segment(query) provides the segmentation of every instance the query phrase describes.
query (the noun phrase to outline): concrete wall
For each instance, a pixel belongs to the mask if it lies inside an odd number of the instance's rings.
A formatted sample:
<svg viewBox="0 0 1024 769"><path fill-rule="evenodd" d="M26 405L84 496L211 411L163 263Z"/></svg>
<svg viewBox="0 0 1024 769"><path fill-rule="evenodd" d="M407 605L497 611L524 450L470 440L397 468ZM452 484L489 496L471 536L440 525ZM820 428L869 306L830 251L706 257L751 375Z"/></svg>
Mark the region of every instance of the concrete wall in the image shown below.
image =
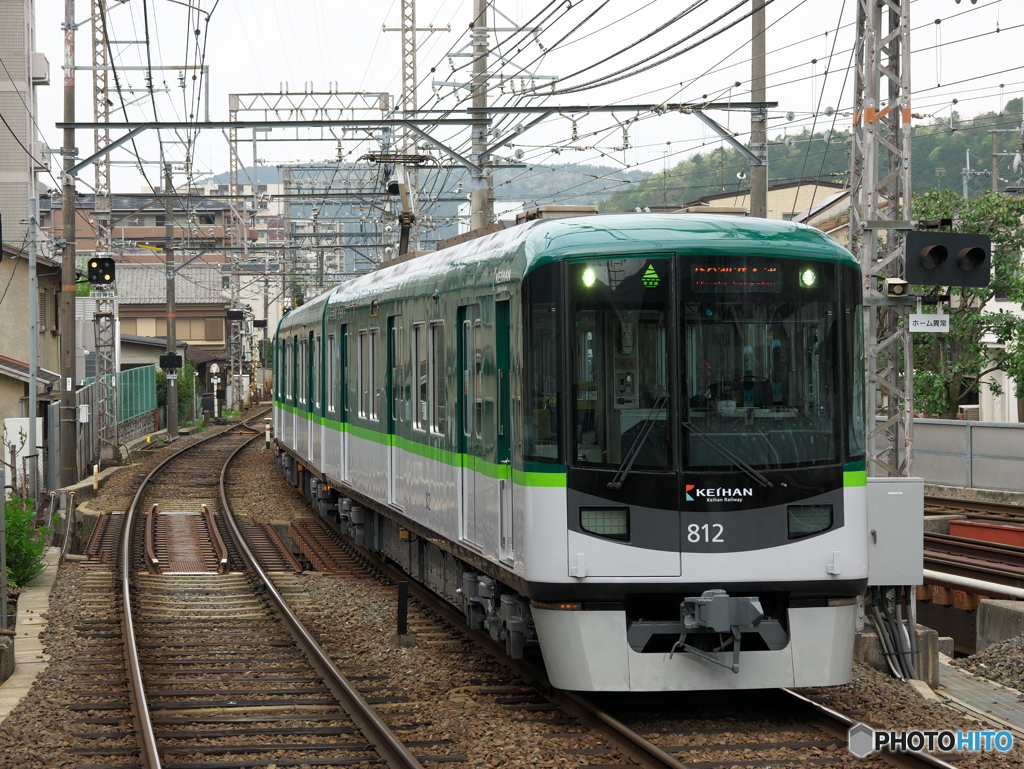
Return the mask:
<svg viewBox="0 0 1024 769"><path fill-rule="evenodd" d="M990 646L1013 637L1024 634L1024 602L1011 600L983 599L977 611L977 633L976 648L978 652L983 651Z"/></svg>

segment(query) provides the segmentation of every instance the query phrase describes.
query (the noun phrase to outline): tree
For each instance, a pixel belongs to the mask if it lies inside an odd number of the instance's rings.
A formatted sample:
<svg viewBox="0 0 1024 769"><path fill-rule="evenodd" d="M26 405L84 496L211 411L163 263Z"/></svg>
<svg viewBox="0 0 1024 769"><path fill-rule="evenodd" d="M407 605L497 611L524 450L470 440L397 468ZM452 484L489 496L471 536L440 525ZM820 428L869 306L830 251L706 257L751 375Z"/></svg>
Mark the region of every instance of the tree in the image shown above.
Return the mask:
<svg viewBox="0 0 1024 769"><path fill-rule="evenodd" d="M944 418L955 418L958 406L969 393L978 392L983 383L994 393L1001 393L1001 386L990 376L997 371L1003 371L1015 380L1015 398L1024 398L1024 320L1006 309L992 306L996 297L1020 305L1024 300L1024 274L1021 269L1021 255L1024 248L1024 200L993 192L966 201L951 190L932 190L914 197L913 212L915 219L954 218L954 231L984 234L992 239L992 281L986 288L949 288L950 330L948 334L914 334L914 397L916 410L939 414ZM937 296L944 288L934 287L930 293Z"/></svg>
<svg viewBox="0 0 1024 769"><path fill-rule="evenodd" d="M183 367L178 371L177 388L177 394L179 414L191 414L193 407L193 400L195 396L195 367L189 360L183 360ZM167 387L166 372L157 369L156 375L157 407L167 407Z"/></svg>
<svg viewBox="0 0 1024 769"><path fill-rule="evenodd" d="M6 526L6 555L8 584L14 587L20 587L26 584L45 567L42 560L46 547L46 542L51 530L46 527L37 527L35 523L35 500L14 494L5 504Z"/></svg>

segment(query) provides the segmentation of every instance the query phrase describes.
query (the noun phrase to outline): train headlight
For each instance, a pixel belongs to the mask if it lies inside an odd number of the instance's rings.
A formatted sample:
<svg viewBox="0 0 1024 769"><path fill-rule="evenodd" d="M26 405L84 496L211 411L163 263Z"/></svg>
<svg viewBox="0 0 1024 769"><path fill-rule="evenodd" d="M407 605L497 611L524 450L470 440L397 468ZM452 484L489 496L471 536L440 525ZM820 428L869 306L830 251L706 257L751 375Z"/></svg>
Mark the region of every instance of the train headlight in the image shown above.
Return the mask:
<svg viewBox="0 0 1024 769"><path fill-rule="evenodd" d="M817 281L817 276L815 271L810 268L806 268L800 271L799 276L800 284L804 287L813 287Z"/></svg>
<svg viewBox="0 0 1024 769"><path fill-rule="evenodd" d="M629 507L580 507L580 526L584 531L608 538L625 541L629 539Z"/></svg>
<svg viewBox="0 0 1024 769"><path fill-rule="evenodd" d="M812 535L829 529L833 522L833 506L829 504L823 505L788 505L787 509L788 517L788 537L792 540Z"/></svg>
<svg viewBox="0 0 1024 769"><path fill-rule="evenodd" d="M588 288L592 287L595 283L597 279L596 271L592 268L588 267L582 272L582 283Z"/></svg>

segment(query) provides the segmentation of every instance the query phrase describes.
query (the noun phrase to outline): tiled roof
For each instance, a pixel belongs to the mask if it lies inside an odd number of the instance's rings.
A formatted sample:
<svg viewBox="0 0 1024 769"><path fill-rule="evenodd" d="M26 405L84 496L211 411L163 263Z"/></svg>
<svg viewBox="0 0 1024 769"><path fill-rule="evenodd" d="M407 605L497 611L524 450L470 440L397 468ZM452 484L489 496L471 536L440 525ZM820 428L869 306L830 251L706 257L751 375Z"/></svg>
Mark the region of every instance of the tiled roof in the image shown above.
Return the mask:
<svg viewBox="0 0 1024 769"><path fill-rule="evenodd" d="M225 361L230 359L230 355L226 349L206 349L190 345L185 351L185 355L188 360L197 365L214 361Z"/></svg>
<svg viewBox="0 0 1024 769"><path fill-rule="evenodd" d="M143 304L166 304L166 274L163 264L142 264L118 263L116 267L116 285L119 305ZM176 274L175 287L175 299L177 304L226 304L229 298L222 289L221 271L218 265L192 265L178 269Z"/></svg>
<svg viewBox="0 0 1024 769"><path fill-rule="evenodd" d="M29 368L28 364L6 356L0 356L0 374L4 374L24 381L28 381L29 373ZM37 379L45 384L50 385L60 381L60 375L54 372L44 369L41 367L37 367Z"/></svg>

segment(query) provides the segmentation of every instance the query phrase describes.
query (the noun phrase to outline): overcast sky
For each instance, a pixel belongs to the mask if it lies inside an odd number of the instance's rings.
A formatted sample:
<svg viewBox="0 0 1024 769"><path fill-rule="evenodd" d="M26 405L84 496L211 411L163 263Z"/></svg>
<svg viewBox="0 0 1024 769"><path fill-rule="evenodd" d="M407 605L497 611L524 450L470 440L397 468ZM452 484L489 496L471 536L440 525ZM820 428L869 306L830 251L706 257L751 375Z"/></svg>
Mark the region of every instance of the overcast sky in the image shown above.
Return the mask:
<svg viewBox="0 0 1024 769"><path fill-rule="evenodd" d="M490 24L505 29L489 34L507 63L492 64L491 101L503 105L584 105L749 100L751 0L560 0L493 0ZM118 0L108 3L107 22L116 65L124 67L208 64L210 118L228 119L228 94L315 90L387 92L396 102L401 94L400 34L381 29L399 26L400 0ZM913 111L947 121L955 108L965 117L991 110L1024 93L1024 3L1019 0L917 0L911 4ZM856 0L770 0L767 7L768 99L780 103L770 114L771 136L804 130L849 129L853 77L851 65ZM607 112L576 116L575 133L571 116L554 117L523 134L498 156L509 157L520 148L524 163L592 162L657 171L696 151L720 146L718 138L692 115L646 113L623 128ZM417 5L417 26L444 30L419 34L419 107L460 110L466 89L432 85L433 80L463 83L469 79L469 57L452 57L469 44L472 0L421 0ZM118 72L129 120L204 118L205 96L188 70L155 71L156 105L145 95L146 72L125 69ZM40 127L49 146L59 147L62 135L53 126L62 119L63 2L37 0L37 47L50 61L51 85L40 88ZM337 141L259 142L257 155L268 164L333 160L339 154ZM222 133L209 131L197 137L192 154L195 179L228 169L228 147ZM146 183L132 166L131 144L113 154L113 191L136 191ZM176 166L175 183L183 183L187 133L163 133L166 153ZM78 121L92 121L91 72L77 71ZM587 84L647 59L658 65L625 79L594 87ZM745 138L750 116L742 112L709 113ZM352 135L342 142L341 155L353 160L374 147ZM91 65L88 22L77 33L77 65ZM468 128L438 130L435 135L465 152ZM160 158L155 133L137 141L138 154L151 162ZM111 76L111 121L125 119ZM80 131L76 140L83 156L92 152L92 132ZM251 132L244 133L240 154L244 164L252 162ZM86 20L90 3L77 0L76 20ZM157 166L149 165L146 175L157 184ZM528 120L517 116L500 124L505 127ZM80 177L90 186L95 176L86 169ZM693 45L693 49L658 64L660 60ZM296 136L276 128L270 137ZM637 118L637 113L622 112L617 120ZM578 85L583 91L551 95Z"/></svg>

